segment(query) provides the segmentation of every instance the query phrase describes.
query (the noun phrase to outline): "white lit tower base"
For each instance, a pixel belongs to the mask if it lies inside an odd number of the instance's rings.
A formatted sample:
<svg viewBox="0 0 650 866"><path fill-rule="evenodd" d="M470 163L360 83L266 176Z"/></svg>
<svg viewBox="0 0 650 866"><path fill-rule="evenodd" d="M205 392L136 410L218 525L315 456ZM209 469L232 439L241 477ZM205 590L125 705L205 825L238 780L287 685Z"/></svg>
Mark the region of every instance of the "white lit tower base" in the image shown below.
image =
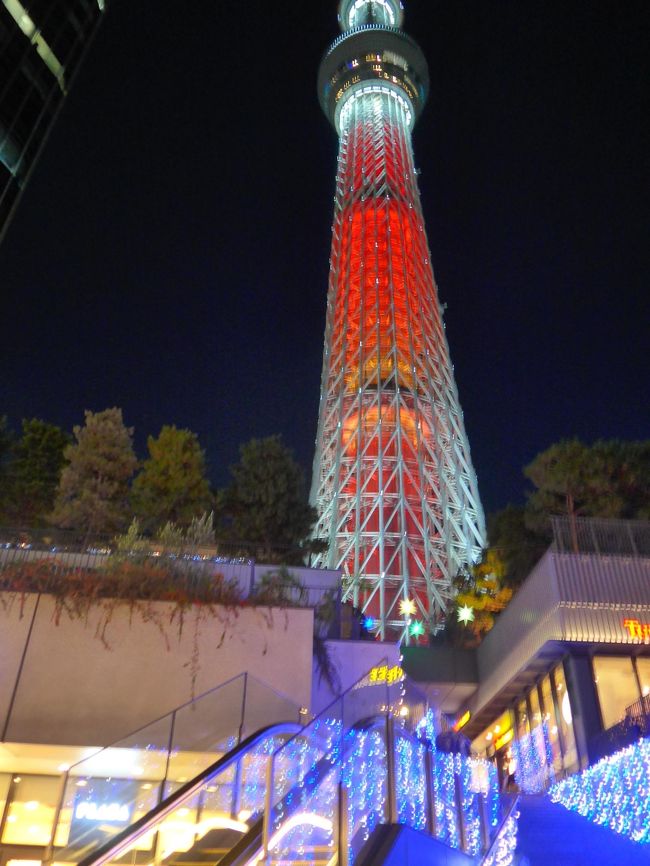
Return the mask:
<svg viewBox="0 0 650 866"><path fill-rule="evenodd" d="M338 11L343 32L326 53L318 73L321 105L340 136L320 407L311 499L320 514L314 535L328 542L319 564L344 570L345 597L361 608L381 638L422 639L439 627L452 595L452 579L462 567L477 560L485 543L484 520L445 334L423 221L410 135L429 88L427 64L417 44L401 30L402 10L398 0L343 0Z"/></svg>

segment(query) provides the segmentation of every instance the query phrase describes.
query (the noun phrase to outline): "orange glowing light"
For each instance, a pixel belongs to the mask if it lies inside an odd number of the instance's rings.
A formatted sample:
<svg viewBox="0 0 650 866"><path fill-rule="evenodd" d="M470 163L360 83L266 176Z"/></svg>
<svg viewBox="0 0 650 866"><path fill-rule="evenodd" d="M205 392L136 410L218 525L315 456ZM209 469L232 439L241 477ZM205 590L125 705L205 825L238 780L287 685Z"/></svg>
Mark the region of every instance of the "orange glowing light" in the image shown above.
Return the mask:
<svg viewBox="0 0 650 866"><path fill-rule="evenodd" d="M625 618L622 623L624 628L628 630L630 638L634 639L638 639L650 642L650 622L643 623L639 619L633 618Z"/></svg>

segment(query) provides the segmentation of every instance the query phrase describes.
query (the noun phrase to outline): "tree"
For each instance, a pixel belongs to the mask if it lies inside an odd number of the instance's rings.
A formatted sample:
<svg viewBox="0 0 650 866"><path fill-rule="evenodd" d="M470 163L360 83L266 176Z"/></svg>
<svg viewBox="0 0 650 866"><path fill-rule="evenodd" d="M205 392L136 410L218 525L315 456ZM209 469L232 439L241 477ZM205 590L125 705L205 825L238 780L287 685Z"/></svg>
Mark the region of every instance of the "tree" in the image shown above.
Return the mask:
<svg viewBox="0 0 650 866"><path fill-rule="evenodd" d="M140 472L135 479L132 488L132 502L134 510L147 530L152 530L169 521L183 527L189 526L193 519L211 507L212 499L209 483L205 476L205 456L196 435L188 430L164 425L157 439L149 435L148 442L149 458L144 461Z"/></svg>
<svg viewBox="0 0 650 866"><path fill-rule="evenodd" d="M13 441L13 434L8 424L8 420L6 416L0 416L0 466L3 466L10 452Z"/></svg>
<svg viewBox="0 0 650 866"><path fill-rule="evenodd" d="M551 543L551 534L550 525L547 520L534 529L526 523L526 509L522 506L509 505L500 511L488 517L488 535L490 542L490 549L497 553L504 565L503 585L514 588L518 587L525 579Z"/></svg>
<svg viewBox="0 0 650 866"><path fill-rule="evenodd" d="M612 518L645 517L650 511L650 442L624 442L617 440L599 441L588 447L576 439L559 442L537 456L524 470L525 475L535 484L536 490L529 495L526 510L526 524L534 529L547 524L550 514L566 515L569 519L574 545L577 550L576 517L581 516Z"/></svg>
<svg viewBox="0 0 650 866"><path fill-rule="evenodd" d="M25 527L43 524L52 510L62 470L65 464L64 451L71 441L71 437L59 427L34 418L22 421L22 435L12 450L7 487L9 494L5 509L6 517L12 524Z"/></svg>
<svg viewBox="0 0 650 866"><path fill-rule="evenodd" d="M488 549L484 554L481 562L458 575L455 581L457 593L453 607L448 615L448 631L454 640L465 647L477 646L494 625L496 616L504 609L512 598L513 590L505 585L506 565L496 550Z"/></svg>
<svg viewBox="0 0 650 866"><path fill-rule="evenodd" d="M498 549L506 568L504 583L515 588L524 580L552 540L550 517L554 515L568 516L574 546L577 550L577 517L582 516L612 518L650 518L650 441L627 442L616 440L600 440L589 446L575 439L557 442L538 455L523 471L535 486L529 494L526 505L521 507L511 505L489 518L488 527L491 548Z"/></svg>
<svg viewBox="0 0 650 866"><path fill-rule="evenodd" d="M240 462L231 468L232 483L220 493L220 510L224 531L235 541L253 554L273 562L292 564L300 563L308 552L320 547L320 543L310 540L310 533L317 517L316 510L309 505L306 497L303 471L278 435L262 439L254 439L240 447Z"/></svg>
<svg viewBox="0 0 650 866"><path fill-rule="evenodd" d="M82 531L87 539L94 534L114 533L126 527L130 519L128 495L129 484L137 465L132 443L133 429L124 426L121 408L112 408L96 413L85 411L85 426L75 426L73 432L76 441L65 449L64 456L68 463L62 472L51 521L59 527Z"/></svg>
<svg viewBox="0 0 650 866"><path fill-rule="evenodd" d="M8 467L13 441L13 434L9 426L8 421L6 416L0 416L0 514L3 520L6 519L5 514L5 510L9 500L7 485L8 485Z"/></svg>

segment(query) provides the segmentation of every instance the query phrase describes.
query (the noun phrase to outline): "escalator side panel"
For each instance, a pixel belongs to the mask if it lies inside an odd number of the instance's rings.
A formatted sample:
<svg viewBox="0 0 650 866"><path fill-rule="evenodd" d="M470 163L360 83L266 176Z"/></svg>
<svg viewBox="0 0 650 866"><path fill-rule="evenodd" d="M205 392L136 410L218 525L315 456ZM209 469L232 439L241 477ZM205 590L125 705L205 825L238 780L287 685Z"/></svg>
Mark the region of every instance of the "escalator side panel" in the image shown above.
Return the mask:
<svg viewBox="0 0 650 866"><path fill-rule="evenodd" d="M476 863L475 859L455 849L450 848L443 843L423 832L417 831L404 825L386 824L377 827L364 845L355 861L355 866L423 866L471 866Z"/></svg>

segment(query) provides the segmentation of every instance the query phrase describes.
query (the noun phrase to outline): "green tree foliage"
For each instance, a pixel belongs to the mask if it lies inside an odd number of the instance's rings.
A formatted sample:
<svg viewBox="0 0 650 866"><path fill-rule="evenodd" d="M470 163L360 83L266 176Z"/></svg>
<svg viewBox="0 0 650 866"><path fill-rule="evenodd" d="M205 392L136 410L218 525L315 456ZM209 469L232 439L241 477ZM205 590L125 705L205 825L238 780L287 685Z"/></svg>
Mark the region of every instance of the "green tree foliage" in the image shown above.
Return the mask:
<svg viewBox="0 0 650 866"><path fill-rule="evenodd" d="M8 466L11 449L13 442L13 435L6 416L0 416L0 518L5 521L5 510L8 500Z"/></svg>
<svg viewBox="0 0 650 866"><path fill-rule="evenodd" d="M25 419L22 423L22 435L11 450L11 459L7 473L7 493L4 518L14 526L29 527L44 525L52 510L62 470L65 464L64 451L71 441L71 437L60 428L38 419Z"/></svg>
<svg viewBox="0 0 650 866"><path fill-rule="evenodd" d="M523 471L537 488L529 497L527 508L527 523L533 525L537 516L544 520L554 513L571 517L580 516L623 518L645 517L650 511L650 442L597 441L590 447L574 439L559 442L540 454Z"/></svg>
<svg viewBox="0 0 650 866"><path fill-rule="evenodd" d="M64 457L69 462L62 472L51 521L59 527L77 530L88 538L95 534L106 534L120 531L128 525L130 516L129 501L129 484L137 465L132 443L133 429L124 426L121 408L112 408L96 413L85 411L85 426L75 426L73 430L75 441L64 450Z"/></svg>
<svg viewBox="0 0 650 866"><path fill-rule="evenodd" d="M263 439L254 439L240 447L240 462L231 468L232 483L220 495L220 511L224 531L235 541L252 554L269 562L300 563L308 552L321 547L310 539L310 533L317 516L315 509L309 505L306 494L302 469L295 461L291 452L277 435Z"/></svg>
<svg viewBox="0 0 650 866"><path fill-rule="evenodd" d="M151 531L170 521L182 527L189 527L193 519L210 509L212 498L209 483L205 476L206 469L204 453L195 434L188 430L165 425L157 438L150 436L148 440L149 457L145 460L132 488L132 503L135 514L140 518L145 529Z"/></svg>
<svg viewBox="0 0 650 866"><path fill-rule="evenodd" d="M490 549L497 552L504 564L503 585L510 587L516 587L520 585L551 543L551 530L548 520L544 523L538 522L538 528L534 529L527 525L525 507L509 505L506 508L490 516L488 520L488 535L490 542Z"/></svg>
<svg viewBox="0 0 650 866"><path fill-rule="evenodd" d="M6 416L0 416L0 467L4 464L10 452L13 441L13 435L8 423L8 420Z"/></svg>
<svg viewBox="0 0 650 866"><path fill-rule="evenodd" d="M114 540L116 552L124 556L131 556L135 554L143 554L149 556L155 551L157 555L163 554L195 554L206 548L215 547L215 540L213 522L213 511L193 518L188 527L182 527L170 521L157 530L153 538L143 536L138 518L133 518L127 532L116 536Z"/></svg>
<svg viewBox="0 0 650 866"><path fill-rule="evenodd" d="M610 518L650 518L650 440L633 442L614 440L600 440L590 446L574 439L556 443L538 455L524 470L524 474L535 485L524 507L509 506L489 520L490 547L499 549L506 566L505 583L511 587L520 584L551 542L550 516L566 515L571 523L580 516Z"/></svg>
<svg viewBox="0 0 650 866"><path fill-rule="evenodd" d="M448 614L447 631L453 642L467 648L477 646L492 628L498 615L507 605L512 597L513 589L505 585L506 565L499 552L491 548L484 552L481 562L458 574L454 582L457 593L453 606ZM463 612L470 613L464 620L462 616Z"/></svg>

